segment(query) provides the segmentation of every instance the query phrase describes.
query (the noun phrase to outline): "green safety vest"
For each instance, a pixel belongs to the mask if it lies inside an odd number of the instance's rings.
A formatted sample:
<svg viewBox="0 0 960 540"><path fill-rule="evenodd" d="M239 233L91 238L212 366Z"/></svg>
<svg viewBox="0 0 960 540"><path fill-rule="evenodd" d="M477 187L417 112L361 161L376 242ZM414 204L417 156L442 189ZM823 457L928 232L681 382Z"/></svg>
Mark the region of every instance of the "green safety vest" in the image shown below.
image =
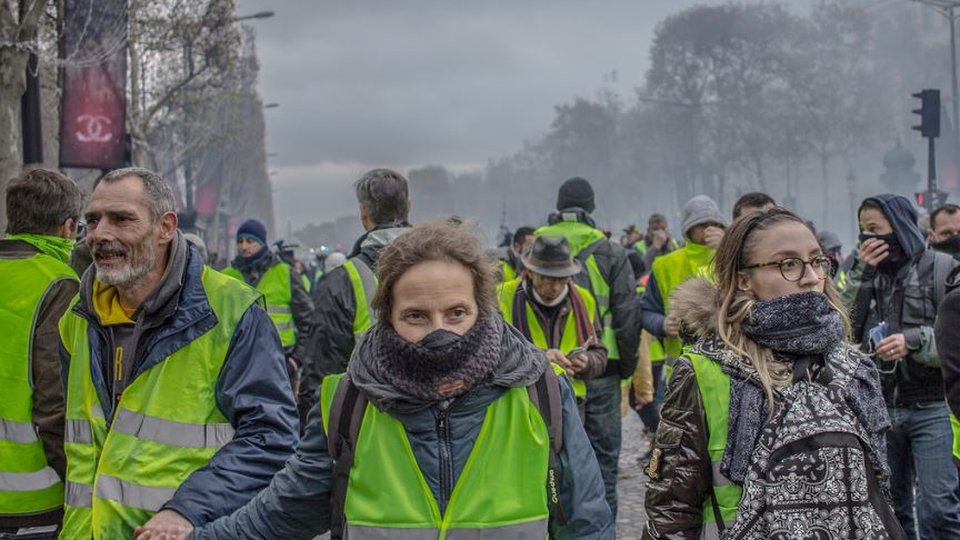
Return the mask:
<svg viewBox="0 0 960 540"><path fill-rule="evenodd" d="M266 302L268 314L277 329L283 347L289 347L295 345L297 341L297 332L291 308L292 293L291 286L291 269L289 265L283 262L279 262L269 268L254 287L263 294ZM234 265L225 269L222 273L244 282L243 274Z"/></svg>
<svg viewBox="0 0 960 540"><path fill-rule="evenodd" d="M441 513L417 461L403 424L392 416L368 403L357 435L344 506L346 539L409 539L430 538L452 540L486 538L547 538L549 514L546 485L551 442L546 427L537 407L530 401L528 390L522 387L508 389L488 407L477 439L452 492L445 513ZM325 376L321 388L322 418L324 429L328 429L329 415L337 387L344 375Z"/></svg>
<svg viewBox="0 0 960 540"><path fill-rule="evenodd" d="M595 299L597 307L597 313L602 325L602 331L601 340L607 349L608 355L608 361L618 361L620 357L616 334L612 326L613 322L612 313L610 309L610 287L603 277L596 261L595 256L591 253L584 264L589 279L590 291ZM576 257L584 249L599 241L607 241L606 237L603 232L587 224L575 221L575 215L568 218L560 217L570 221L560 221L552 225L542 227L535 231L535 236L561 236L567 239L572 255Z"/></svg>
<svg viewBox="0 0 960 540"><path fill-rule="evenodd" d="M720 471L720 466L727 443L728 427L728 418L730 406L730 377L722 371L720 364L707 357L686 352L684 357L690 360L693 366L703 405L709 435L707 445L712 467L713 487L721 514L721 518L726 527L732 526L735 520L742 493L742 488L725 477ZM707 496L703 504L703 530L701 538L710 540L719 539L719 531L711 498Z"/></svg>
<svg viewBox="0 0 960 540"><path fill-rule="evenodd" d="M952 429L953 437L953 455L958 464L960 464L960 422L955 415L951 414L950 417Z"/></svg>
<svg viewBox="0 0 960 540"><path fill-rule="evenodd" d="M498 290L499 306L506 323L516 326L513 308L513 302L515 295L523 280L519 278L501 285ZM564 326L559 349L563 354L567 354L575 348L580 347L583 343L577 329L574 311L571 309L567 316ZM528 324L533 344L540 348L545 350L549 348L546 336L537 319L528 300L526 304L526 320ZM588 290L574 284L573 285L583 301L587 313L596 314L596 303ZM586 386L583 380L578 378L570 378L576 398L586 398ZM584 341L590 336L584 336Z"/></svg>
<svg viewBox="0 0 960 540"><path fill-rule="evenodd" d="M842 291L846 289L848 281L847 271L839 270L835 279L835 285L838 291Z"/></svg>
<svg viewBox="0 0 960 540"><path fill-rule="evenodd" d="M353 327L353 331L355 339L361 334L369 329L375 321L371 304L372 300L377 288L377 279L372 270L361 260L353 258L346 261L342 266L348 273L355 300L355 313Z"/></svg>
<svg viewBox="0 0 960 540"><path fill-rule="evenodd" d="M71 357L67 383L65 448L67 459L66 505L61 539L79 540L132 538L133 530L149 520L174 494L177 489L193 472L207 464L223 445L232 440L234 430L217 406L216 395L217 382L238 324L251 305L258 301L260 294L205 266L201 281L217 322L215 326L136 377L121 395L112 424L108 427L90 372L91 359L87 318L69 311L59 323L63 345Z"/></svg>
<svg viewBox="0 0 960 540"><path fill-rule="evenodd" d="M674 290L689 279L695 277L702 277L713 278L713 259L715 251L703 245L689 242L682 248L657 258L653 263L653 272L664 306L664 313L668 314L670 309L670 297ZM656 351L651 347L651 355L657 354L661 357L651 356L651 361L662 360L667 357L674 358L679 357L682 352L682 342L679 338L667 337L663 341L663 349Z"/></svg>
<svg viewBox="0 0 960 540"><path fill-rule="evenodd" d="M502 278L502 284L517 279L518 275L515 269L511 265L508 261L502 259L499 261L499 265Z"/></svg>
<svg viewBox="0 0 960 540"><path fill-rule="evenodd" d="M306 292L311 292L312 286L312 282L306 274L300 274L300 279L303 286Z"/></svg>
<svg viewBox="0 0 960 540"><path fill-rule="evenodd" d="M76 275L70 267L52 257L39 253L28 258L13 260L0 260L0 272L4 277L6 286L0 288L0 326L4 333L3 344L0 348L0 381L4 387L0 394L0 516L37 514L58 508L63 505L64 484L56 472L49 466L42 442L38 437L32 418L33 406L32 358L33 332L41 304L50 287L61 280L77 280Z"/></svg>

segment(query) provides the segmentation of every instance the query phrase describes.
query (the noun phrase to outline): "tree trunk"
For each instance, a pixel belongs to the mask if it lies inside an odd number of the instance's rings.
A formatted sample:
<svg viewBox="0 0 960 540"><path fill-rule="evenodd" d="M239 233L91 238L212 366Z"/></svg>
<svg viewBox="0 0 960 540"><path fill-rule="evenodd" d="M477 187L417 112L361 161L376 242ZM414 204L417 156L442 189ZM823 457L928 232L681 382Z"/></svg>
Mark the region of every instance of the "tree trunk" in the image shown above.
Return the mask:
<svg viewBox="0 0 960 540"><path fill-rule="evenodd" d="M22 154L21 99L26 87L26 68L28 53L24 50L20 50L5 46L0 46L0 230L6 230L6 189L9 181L22 173Z"/></svg>

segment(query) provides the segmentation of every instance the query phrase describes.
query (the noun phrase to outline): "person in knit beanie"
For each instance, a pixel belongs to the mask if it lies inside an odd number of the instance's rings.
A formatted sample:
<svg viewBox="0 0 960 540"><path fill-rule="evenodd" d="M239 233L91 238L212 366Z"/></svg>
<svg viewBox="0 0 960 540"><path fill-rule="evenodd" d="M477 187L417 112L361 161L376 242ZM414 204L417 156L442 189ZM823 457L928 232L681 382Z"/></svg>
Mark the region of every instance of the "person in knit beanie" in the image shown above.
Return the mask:
<svg viewBox="0 0 960 540"><path fill-rule="evenodd" d="M648 413L645 420L650 430L655 431L659 423L658 410L664 396L665 382L669 375L665 370L671 359L680 356L683 344L679 337L680 320L670 312L670 297L675 289L692 277L708 277L713 275L713 259L716 249L723 237L726 221L717 204L708 196L699 195L690 199L684 206L682 212L681 229L687 242L683 247L653 260L651 274L641 302L642 322L643 329L656 339L661 346L650 348L651 367L654 384L653 418Z"/></svg>
<svg viewBox="0 0 960 540"><path fill-rule="evenodd" d="M557 211L563 211L571 209L581 209L591 215L595 209L595 197L593 189L591 185L586 179L579 177L574 177L565 181L561 186L558 192L556 207Z"/></svg>
<svg viewBox="0 0 960 540"><path fill-rule="evenodd" d="M727 223L717 204L709 197L705 195L698 195L689 200L683 208L681 228L686 239L701 245L706 245L714 250L718 247Z"/></svg>
<svg viewBox="0 0 960 540"><path fill-rule="evenodd" d="M586 394L584 426L596 454L603 476L606 499L615 517L618 509L617 496L617 469L622 437L620 407L621 397L620 380L628 378L633 374L637 364L640 336L634 274L625 250L618 242L611 242L594 220L593 213L596 209L594 190L589 181L580 177L574 177L563 182L558 191L556 205L557 212L548 217L549 225L536 230L534 235L566 238L572 256L583 262L582 269L575 279L578 284L585 284L596 301L601 325L601 340L608 353L607 367L601 375L585 380Z"/></svg>
<svg viewBox="0 0 960 540"><path fill-rule="evenodd" d="M267 246L267 233L265 225L257 219L252 218L245 221L239 228L236 236L239 255L246 257L251 257L263 251Z"/></svg>
<svg viewBox="0 0 960 540"><path fill-rule="evenodd" d="M229 267L224 269L223 273L242 281L262 292L268 307L268 312L276 327L288 361L288 368L295 397L298 393L300 364L308 357L307 348L314 325L314 304L302 281L294 268L269 249L266 226L259 220L251 218L245 221L237 230L236 238L238 254Z"/></svg>

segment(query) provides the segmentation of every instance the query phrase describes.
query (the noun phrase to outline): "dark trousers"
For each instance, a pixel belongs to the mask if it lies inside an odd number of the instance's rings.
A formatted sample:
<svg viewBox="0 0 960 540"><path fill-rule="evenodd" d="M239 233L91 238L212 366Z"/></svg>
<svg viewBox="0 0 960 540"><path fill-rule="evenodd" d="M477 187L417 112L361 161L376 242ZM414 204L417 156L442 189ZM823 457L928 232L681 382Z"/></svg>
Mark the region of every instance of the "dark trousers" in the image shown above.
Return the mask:
<svg viewBox="0 0 960 540"><path fill-rule="evenodd" d="M606 498L615 520L617 512L617 486L618 464L622 438L620 409L621 401L620 379L616 375L585 380L587 395L585 405L585 419L584 426L598 461L604 483Z"/></svg>
<svg viewBox="0 0 960 540"><path fill-rule="evenodd" d="M652 433L656 433L660 420L660 406L662 402L665 388L665 383L663 379L663 371L664 361L651 362L652 380L654 392L653 401L647 404L640 410L639 415L648 432Z"/></svg>
<svg viewBox="0 0 960 540"><path fill-rule="evenodd" d="M918 404L908 408L888 408L892 427L887 436L888 460L891 470L891 488L895 512L910 540L943 540L960 538L960 500L957 493L958 480L956 467L952 459L952 444L953 436L945 401L937 401Z"/></svg>

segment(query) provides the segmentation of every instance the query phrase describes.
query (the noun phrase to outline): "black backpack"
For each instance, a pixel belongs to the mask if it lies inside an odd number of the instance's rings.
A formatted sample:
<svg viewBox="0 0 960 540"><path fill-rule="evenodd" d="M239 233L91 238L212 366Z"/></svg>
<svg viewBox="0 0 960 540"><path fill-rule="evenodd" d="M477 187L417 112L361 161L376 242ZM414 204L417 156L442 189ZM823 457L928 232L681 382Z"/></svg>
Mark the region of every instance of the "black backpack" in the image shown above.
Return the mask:
<svg viewBox="0 0 960 540"><path fill-rule="evenodd" d="M346 374L337 387L331 406L327 432L329 453L334 461L330 503L330 526L331 540L343 539L345 519L345 502L350 472L354 458L354 449L368 401ZM531 402L537 407L546 425L550 439L550 454L546 488L548 506L555 523L566 524L566 519L559 500L559 479L557 475L557 456L561 450L563 441L562 408L559 381L552 367L548 366L538 380L528 387Z"/></svg>
<svg viewBox="0 0 960 540"><path fill-rule="evenodd" d="M887 489L881 482L875 453L870 450L868 439L855 415L847 404L844 395L857 363L845 358L849 353L845 348L839 348L830 354L815 381L801 380L787 387L776 388L777 402L773 417L763 428L753 453L735 523L721 534L721 538L742 540L791 539L843 540L864 538L901 540L906 537L888 501Z"/></svg>

